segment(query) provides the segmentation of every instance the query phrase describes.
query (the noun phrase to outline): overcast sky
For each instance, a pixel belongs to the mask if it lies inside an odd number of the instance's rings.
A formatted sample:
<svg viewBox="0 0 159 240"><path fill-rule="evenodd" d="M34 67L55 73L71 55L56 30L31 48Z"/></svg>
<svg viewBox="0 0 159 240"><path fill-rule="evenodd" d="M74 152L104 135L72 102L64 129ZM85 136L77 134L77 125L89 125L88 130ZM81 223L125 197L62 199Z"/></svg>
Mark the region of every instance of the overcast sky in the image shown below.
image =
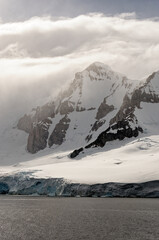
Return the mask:
<svg viewBox="0 0 159 240"><path fill-rule="evenodd" d="M66 83L73 80L75 72L84 70L90 63L98 61L102 62L110 66L114 70L125 74L132 79L140 79L145 77L159 69L159 17L158 13L159 5L159 0L73 0L0 0L0 101L0 109L2 118L2 107L6 114L11 110L20 109L24 112L32 106L37 104L36 100L53 95Z"/></svg>
<svg viewBox="0 0 159 240"><path fill-rule="evenodd" d="M86 14L92 12L102 12L105 14L117 14L125 12L137 12L138 17L145 18L154 17L158 17L159 1L157 0L0 0L0 16L3 21L15 21L19 20L22 21L34 16L41 16L50 15L54 17L60 16L69 17L74 17L82 14Z"/></svg>

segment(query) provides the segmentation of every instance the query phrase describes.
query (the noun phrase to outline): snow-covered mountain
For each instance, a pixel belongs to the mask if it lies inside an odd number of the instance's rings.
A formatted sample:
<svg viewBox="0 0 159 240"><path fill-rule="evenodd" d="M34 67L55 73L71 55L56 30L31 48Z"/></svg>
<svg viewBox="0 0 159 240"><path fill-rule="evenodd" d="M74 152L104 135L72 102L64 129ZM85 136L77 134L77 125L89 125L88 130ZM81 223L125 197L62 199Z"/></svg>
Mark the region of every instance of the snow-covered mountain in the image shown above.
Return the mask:
<svg viewBox="0 0 159 240"><path fill-rule="evenodd" d="M29 134L27 144L27 150L31 153L35 153L48 147L54 149L62 145L64 149L70 150L74 148L80 148L84 146L88 147L94 145L93 142L98 138L99 145L96 140L96 145L104 146L107 141L128 138L135 136L136 137L144 131L144 114L149 115L147 107L151 109L151 105L159 102L158 81L159 77L157 73L152 74L149 78L142 82L133 80L129 80L126 76L115 72L109 67L101 63L94 63L82 72L76 74L75 78L66 91L62 92L54 101L33 110L31 114L22 116L17 125L19 129L23 130ZM143 109L142 104L147 103ZM100 138L104 138L102 142Z"/></svg>
<svg viewBox="0 0 159 240"><path fill-rule="evenodd" d="M65 91L62 91L54 100L34 109L17 120L17 124L6 129L1 136L0 152L1 164L5 165L10 164L17 164L11 167L2 168L2 173L7 172L22 172L27 171L35 176L42 177L63 177L75 182L87 182L91 183L116 181L117 182L138 182L158 179L159 173L159 160L157 162L159 151L159 72L154 73L146 79L141 81L137 80L130 80L125 76L112 70L109 66L98 62L92 64L82 72L76 74L74 79Z"/></svg>
<svg viewBox="0 0 159 240"><path fill-rule="evenodd" d="M94 63L81 73L77 73L74 80L66 91L62 92L55 101L47 104L34 110L30 115L26 115L19 120L18 124L18 128L25 131L29 134L27 148L28 152L34 153L48 146L53 148L63 144L66 148L79 147L82 145L86 144L91 140L96 138L99 134L103 130L109 127L111 121L114 122L113 118L116 116L123 102L124 97L131 94L138 83L138 81L133 81L129 80L124 76L118 73L113 72L108 66L100 63Z"/></svg>

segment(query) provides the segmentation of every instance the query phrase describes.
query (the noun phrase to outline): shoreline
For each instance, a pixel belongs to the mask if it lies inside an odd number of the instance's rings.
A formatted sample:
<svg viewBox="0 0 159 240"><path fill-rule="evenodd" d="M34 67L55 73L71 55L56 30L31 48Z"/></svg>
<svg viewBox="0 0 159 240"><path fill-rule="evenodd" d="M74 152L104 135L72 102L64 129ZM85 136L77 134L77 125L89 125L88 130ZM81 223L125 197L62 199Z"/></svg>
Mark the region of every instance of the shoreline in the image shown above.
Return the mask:
<svg viewBox="0 0 159 240"><path fill-rule="evenodd" d="M111 182L100 184L101 183L91 184L87 184L73 183L68 181L63 178L50 178L46 179L42 178L35 178L26 176L22 176L18 174L19 175L7 176L0 176L0 194L16 195L33 196L38 196L61 197L90 197L113 198L111 197L118 198L126 198L124 197L133 198L159 198L159 180L145 182L139 183L125 183Z"/></svg>

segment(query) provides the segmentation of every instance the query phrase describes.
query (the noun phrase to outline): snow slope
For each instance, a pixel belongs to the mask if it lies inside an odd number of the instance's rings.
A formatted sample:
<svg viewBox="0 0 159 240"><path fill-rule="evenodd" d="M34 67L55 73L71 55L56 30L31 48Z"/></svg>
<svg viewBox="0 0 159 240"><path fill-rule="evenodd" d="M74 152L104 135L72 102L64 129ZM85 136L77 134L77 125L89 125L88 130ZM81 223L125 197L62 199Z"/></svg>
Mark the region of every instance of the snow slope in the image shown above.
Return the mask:
<svg viewBox="0 0 159 240"><path fill-rule="evenodd" d="M5 167L1 168L1 173L6 174L4 173L15 174L18 172L25 172L29 174L33 177L42 178L64 178L72 182L93 184L94 183L119 182L127 183L134 182L144 182L159 179L159 135L154 135L152 136L145 136L137 139L127 140L125 139L122 143L118 141L115 143L110 143L102 149L91 149L86 152L83 156L78 158L75 160L71 160L68 156L69 152L59 152L39 157L35 160L20 163L15 166Z"/></svg>

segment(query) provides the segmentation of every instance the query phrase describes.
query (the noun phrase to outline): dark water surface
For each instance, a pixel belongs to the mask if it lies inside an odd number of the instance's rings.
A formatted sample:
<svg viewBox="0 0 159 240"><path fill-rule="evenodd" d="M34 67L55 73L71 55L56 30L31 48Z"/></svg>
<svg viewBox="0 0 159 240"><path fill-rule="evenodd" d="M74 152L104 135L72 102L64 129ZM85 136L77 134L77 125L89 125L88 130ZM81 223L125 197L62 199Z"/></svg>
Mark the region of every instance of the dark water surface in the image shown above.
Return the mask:
<svg viewBox="0 0 159 240"><path fill-rule="evenodd" d="M97 198L55 198L33 197L5 196L0 196L0 240L17 240L21 239L30 240L76 240L80 239L93 240L132 240L159 240L159 199L121 199L111 198L107 199Z"/></svg>

